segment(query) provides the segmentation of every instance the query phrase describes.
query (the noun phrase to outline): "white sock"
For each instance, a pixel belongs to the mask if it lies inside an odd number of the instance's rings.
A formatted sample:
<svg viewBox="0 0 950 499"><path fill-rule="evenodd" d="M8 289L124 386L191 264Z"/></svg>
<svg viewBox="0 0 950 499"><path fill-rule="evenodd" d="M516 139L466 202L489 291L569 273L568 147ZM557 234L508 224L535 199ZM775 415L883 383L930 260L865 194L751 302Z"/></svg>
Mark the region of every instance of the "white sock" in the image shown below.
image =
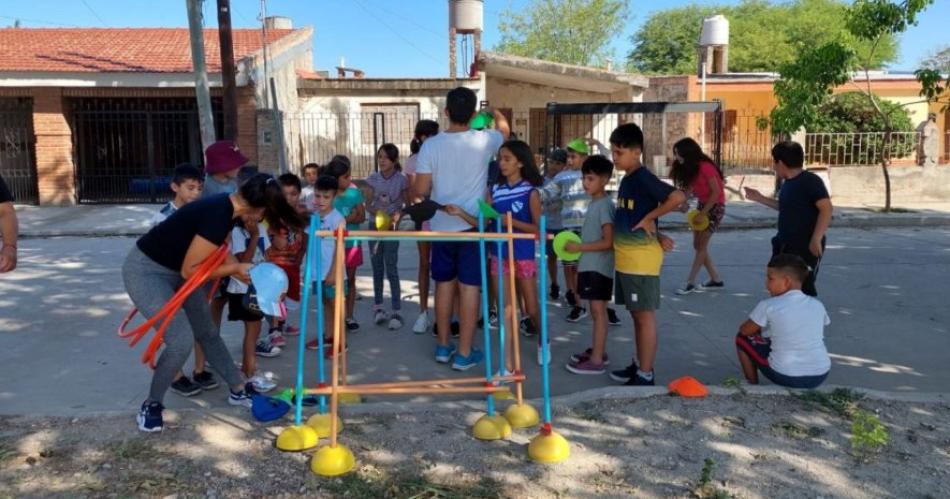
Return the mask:
<svg viewBox="0 0 950 499"><path fill-rule="evenodd" d="M637 375L646 380L649 381L653 380L654 376L654 375L653 371L648 372L644 372L644 371L638 369L637 371Z"/></svg>

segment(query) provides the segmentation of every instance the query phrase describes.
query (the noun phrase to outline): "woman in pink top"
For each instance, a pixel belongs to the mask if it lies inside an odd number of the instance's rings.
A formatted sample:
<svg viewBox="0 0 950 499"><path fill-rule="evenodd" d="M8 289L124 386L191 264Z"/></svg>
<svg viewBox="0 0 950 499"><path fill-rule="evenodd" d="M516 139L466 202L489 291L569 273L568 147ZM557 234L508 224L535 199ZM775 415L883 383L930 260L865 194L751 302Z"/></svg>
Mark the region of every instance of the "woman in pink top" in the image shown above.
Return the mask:
<svg viewBox="0 0 950 499"><path fill-rule="evenodd" d="M699 216L708 218L709 224L705 230L693 232L693 245L695 254L685 287L676 290L677 295L683 295L709 288L722 288L724 284L715 267L709 252L709 245L712 235L718 228L725 212L725 202L724 183L722 173L712 160L702 150L699 144L691 138L683 138L672 147L675 159L670 176L677 187L689 192L698 199ZM710 280L704 285L696 284L696 279L702 267L706 267Z"/></svg>

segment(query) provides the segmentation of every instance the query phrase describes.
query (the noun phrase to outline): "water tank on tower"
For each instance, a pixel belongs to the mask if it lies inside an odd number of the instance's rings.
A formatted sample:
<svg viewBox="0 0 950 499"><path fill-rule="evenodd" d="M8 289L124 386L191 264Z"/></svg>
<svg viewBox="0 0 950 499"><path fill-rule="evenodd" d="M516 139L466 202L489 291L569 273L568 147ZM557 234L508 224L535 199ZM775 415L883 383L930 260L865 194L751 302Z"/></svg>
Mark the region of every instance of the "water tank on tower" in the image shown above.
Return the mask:
<svg viewBox="0 0 950 499"><path fill-rule="evenodd" d="M449 55L450 77L455 78L461 74L467 77L473 74L472 68L476 67L476 59L480 51L481 36L483 29L483 15L484 7L483 0L449 0ZM461 37L461 52L458 48L460 35ZM461 54L461 61L458 60Z"/></svg>
<svg viewBox="0 0 950 499"><path fill-rule="evenodd" d="M704 19L699 43L700 57L700 63L699 74L703 74L704 65L706 74L720 74L728 72L729 21L722 15L717 15Z"/></svg>

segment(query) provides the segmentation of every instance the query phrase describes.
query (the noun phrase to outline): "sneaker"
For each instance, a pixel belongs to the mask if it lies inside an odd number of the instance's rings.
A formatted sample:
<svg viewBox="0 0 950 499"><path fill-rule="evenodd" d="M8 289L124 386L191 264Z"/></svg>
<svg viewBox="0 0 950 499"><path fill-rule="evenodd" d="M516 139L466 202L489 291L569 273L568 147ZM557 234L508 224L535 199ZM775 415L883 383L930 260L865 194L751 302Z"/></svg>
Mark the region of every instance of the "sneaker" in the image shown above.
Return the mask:
<svg viewBox="0 0 950 499"><path fill-rule="evenodd" d="M469 356L463 356L456 353L454 356L454 361L451 367L455 370L462 371L469 369L478 365L483 360L484 356L482 352L472 346Z"/></svg>
<svg viewBox="0 0 950 499"><path fill-rule="evenodd" d="M211 390L217 388L219 385L212 373L207 371L201 372L193 372L193 381L200 386L202 390Z"/></svg>
<svg viewBox="0 0 950 499"><path fill-rule="evenodd" d="M295 326L289 325L285 327L284 335L289 336L296 336L300 334L300 329Z"/></svg>
<svg viewBox="0 0 950 499"><path fill-rule="evenodd" d="M608 324L612 326L621 326L621 321L615 310L612 308L607 308Z"/></svg>
<svg viewBox="0 0 950 499"><path fill-rule="evenodd" d="M139 430L145 432L158 432L163 430L163 420L162 413L164 406L158 402L152 402L144 401L136 418Z"/></svg>
<svg viewBox="0 0 950 499"><path fill-rule="evenodd" d="M265 393L271 391L278 385L263 375L256 374L247 380L248 383L252 384L255 390L261 393Z"/></svg>
<svg viewBox="0 0 950 499"><path fill-rule="evenodd" d="M550 287L549 299L553 300L557 300L559 298L560 294L560 289L558 285L554 284Z"/></svg>
<svg viewBox="0 0 950 499"><path fill-rule="evenodd" d="M402 318L400 314L395 311L390 317L388 327L388 329L394 331L399 329L403 326L403 322Z"/></svg>
<svg viewBox="0 0 950 499"><path fill-rule="evenodd" d="M453 338L458 338L460 335L460 323L457 321L452 321L450 324L450 336ZM437 323L433 323L432 328L432 337L438 337ZM483 321L479 320L478 328L481 329Z"/></svg>
<svg viewBox="0 0 950 499"><path fill-rule="evenodd" d="M522 335L526 337L532 337L537 335L537 330L534 325L530 317L524 317L520 322L520 330Z"/></svg>
<svg viewBox="0 0 950 499"><path fill-rule="evenodd" d="M503 381L497 380L498 377L511 376L513 375L513 372L506 369L498 370L494 375L495 380L491 381L494 386L498 386L511 383L508 381Z"/></svg>
<svg viewBox="0 0 950 499"><path fill-rule="evenodd" d="M588 312L585 308L578 306L573 306L572 310L568 315L565 320L572 323L575 323L588 316Z"/></svg>
<svg viewBox="0 0 950 499"><path fill-rule="evenodd" d="M283 347L286 345L286 341L283 335L279 329L272 329L269 334L267 339L272 346L277 347Z"/></svg>
<svg viewBox="0 0 950 499"><path fill-rule="evenodd" d="M201 392L201 386L195 383L186 376L182 376L175 380L174 380L170 386L171 391L179 395L187 397L195 396Z"/></svg>
<svg viewBox="0 0 950 499"><path fill-rule="evenodd" d="M537 361L539 366L543 365L543 360L542 355L544 355L549 365L551 361L550 352L550 342L542 347L542 345L538 345L537 356Z"/></svg>
<svg viewBox="0 0 950 499"><path fill-rule="evenodd" d="M582 375L600 375L605 373L605 363L598 363L600 364L593 363L589 358L579 362L571 362L565 365L565 368L572 373Z"/></svg>
<svg viewBox="0 0 950 499"><path fill-rule="evenodd" d="M582 353L573 354L569 360L573 363L580 363L589 360L592 353L592 348L588 348ZM610 364L610 362L607 354L605 353L603 356L603 365L606 366Z"/></svg>
<svg viewBox="0 0 950 499"><path fill-rule="evenodd" d="M577 305L577 299L575 294L570 290L568 290L565 294L565 301L568 305L572 307L576 307Z"/></svg>
<svg viewBox="0 0 950 499"><path fill-rule="evenodd" d="M723 288L724 286L724 282L722 281L714 281L711 280L702 285L703 288Z"/></svg>
<svg viewBox="0 0 950 499"><path fill-rule="evenodd" d="M413 333L418 334L424 334L428 329L430 324L429 321L428 313L425 311L419 314L413 326Z"/></svg>
<svg viewBox="0 0 950 499"><path fill-rule="evenodd" d="M230 405L237 406L243 406L248 408L252 408L252 399L254 395L258 394L252 383L248 382L244 385L244 389L238 392L230 391L228 402Z"/></svg>
<svg viewBox="0 0 950 499"><path fill-rule="evenodd" d="M655 375L649 379L644 378L643 376L635 372L633 376L623 385L628 386L655 386Z"/></svg>
<svg viewBox="0 0 950 499"><path fill-rule="evenodd" d="M281 353L281 348L271 344L267 341L262 340L257 342L255 349L255 354L260 357L269 358L275 357Z"/></svg>
<svg viewBox="0 0 950 499"><path fill-rule="evenodd" d="M436 346L435 354L435 358L436 362L443 363L448 363L456 352L456 348L453 343L449 343L447 346L439 345Z"/></svg>
<svg viewBox="0 0 950 499"><path fill-rule="evenodd" d="M490 310L489 315L489 325L491 329L498 329L498 318L497 314L494 310ZM484 318L480 318L477 323L477 328L480 329L484 328Z"/></svg>
<svg viewBox="0 0 950 499"><path fill-rule="evenodd" d="M634 360L632 363L623 369L611 371L609 375L615 381L621 383L625 383L635 376L637 371L638 367Z"/></svg>
<svg viewBox="0 0 950 499"><path fill-rule="evenodd" d="M381 325L385 323L389 318L387 313L382 309L376 309L374 315L374 321L376 325Z"/></svg>
<svg viewBox="0 0 950 499"><path fill-rule="evenodd" d="M680 295L687 295L696 292L700 291L699 287L691 283L687 283L684 287L680 288L675 291L675 294Z"/></svg>
<svg viewBox="0 0 950 499"><path fill-rule="evenodd" d="M352 318L346 318L345 323L347 332L354 332L359 331L360 327L359 323Z"/></svg>

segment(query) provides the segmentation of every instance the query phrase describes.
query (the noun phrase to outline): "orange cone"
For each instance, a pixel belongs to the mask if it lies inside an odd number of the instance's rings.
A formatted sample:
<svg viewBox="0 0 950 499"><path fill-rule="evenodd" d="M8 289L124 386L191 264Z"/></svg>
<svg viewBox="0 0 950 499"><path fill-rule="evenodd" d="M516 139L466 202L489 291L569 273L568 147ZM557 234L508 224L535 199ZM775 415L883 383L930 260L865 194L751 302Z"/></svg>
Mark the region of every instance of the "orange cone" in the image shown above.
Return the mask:
<svg viewBox="0 0 950 499"><path fill-rule="evenodd" d="M691 376L685 376L672 381L668 386L669 392L672 394L689 398L702 398L708 396L708 390L706 386Z"/></svg>

